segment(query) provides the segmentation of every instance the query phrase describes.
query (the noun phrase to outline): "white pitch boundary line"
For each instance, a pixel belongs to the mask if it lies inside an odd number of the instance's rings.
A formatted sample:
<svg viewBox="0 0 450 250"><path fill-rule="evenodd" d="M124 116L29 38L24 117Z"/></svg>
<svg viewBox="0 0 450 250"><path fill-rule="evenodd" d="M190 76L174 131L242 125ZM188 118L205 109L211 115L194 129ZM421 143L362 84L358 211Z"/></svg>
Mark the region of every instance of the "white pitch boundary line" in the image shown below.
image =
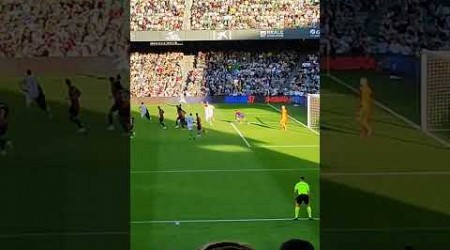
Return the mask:
<svg viewBox="0 0 450 250"><path fill-rule="evenodd" d="M293 221L293 218L257 218L255 219L220 219L198 220L159 220L137 221L133 221L129 223L134 224L174 224L178 222L179 223L225 223L230 222L228 223L239 222L262 222L283 221ZM307 218L299 218L299 220L303 221L306 220L310 220ZM313 218L314 222L320 220L320 218Z"/></svg>
<svg viewBox="0 0 450 250"><path fill-rule="evenodd" d="M289 115L289 118L293 120L295 122L299 124L313 132L314 134L319 135L320 135L320 133L309 127L303 123L299 121L293 117ZM266 104L270 107L279 112L280 112L280 109L279 109L271 104L269 103L270 104Z"/></svg>
<svg viewBox="0 0 450 250"><path fill-rule="evenodd" d="M91 232L87 231L85 232L50 232L32 233L28 233L8 234L2 234L1 233L0 238L7 238L28 237L43 237L62 236L93 236L100 235L98 236L107 235L126 235L129 233L127 232L106 232L108 231L102 232Z"/></svg>
<svg viewBox="0 0 450 250"><path fill-rule="evenodd" d="M232 172L238 172L236 173L245 172L299 172L299 171L303 172L322 171L318 168L307 168L305 169L221 169L213 170L215 169L197 170L160 170L138 171L131 171L131 174L141 174L164 173L209 173ZM349 172L321 173L320 176L331 176L329 177L338 176L421 176L431 176L450 175L450 171L404 171L402 172Z"/></svg>
<svg viewBox="0 0 450 250"><path fill-rule="evenodd" d="M235 125L235 124L231 122L228 124L230 124L242 139L244 141L248 148L251 148L251 145L250 144L241 132Z"/></svg>
<svg viewBox="0 0 450 250"><path fill-rule="evenodd" d="M411 127L420 131L421 131L428 136L433 139L445 146L450 148L450 143L449 143L435 135L427 131L422 130L422 129L419 125L415 123L403 116L394 111L381 103L375 100L374 99L374 103L379 107L385 111L389 113L395 117L401 120L407 124ZM359 93L357 89L349 85L340 79L332 75L328 75L329 79L330 78L336 82L347 88L355 93Z"/></svg>
<svg viewBox="0 0 450 250"><path fill-rule="evenodd" d="M239 172L237 173L246 172L274 172L305 171L320 171L320 169L318 168L312 168L302 169L298 168L296 169L221 169L213 170L215 169L197 170L160 170L138 171L131 171L131 174L142 174L163 173L202 173L233 172Z"/></svg>
<svg viewBox="0 0 450 250"><path fill-rule="evenodd" d="M368 173L360 172L361 173L354 172L350 172L344 173L346 172L338 173L322 173L319 175L324 176L331 176L329 177L338 176L422 176L427 176L446 175L450 175L450 171L405 171L403 172L366 172Z"/></svg>

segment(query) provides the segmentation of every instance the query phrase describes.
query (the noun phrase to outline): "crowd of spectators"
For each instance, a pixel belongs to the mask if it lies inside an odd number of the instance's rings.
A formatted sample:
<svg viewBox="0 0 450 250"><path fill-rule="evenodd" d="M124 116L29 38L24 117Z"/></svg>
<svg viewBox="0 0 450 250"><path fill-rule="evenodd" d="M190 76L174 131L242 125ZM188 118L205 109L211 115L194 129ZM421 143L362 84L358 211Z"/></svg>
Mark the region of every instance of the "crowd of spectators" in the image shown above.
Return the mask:
<svg viewBox="0 0 450 250"><path fill-rule="evenodd" d="M194 0L192 8L191 28L195 30L224 29L236 30L249 29L282 29L296 27L303 27L318 26L320 17L320 8L318 2L309 0L281 0L277 1L267 0Z"/></svg>
<svg viewBox="0 0 450 250"><path fill-rule="evenodd" d="M450 49L450 4L440 1L432 0L428 1L416 0L380 0L363 2L354 0L344 0L340 1L327 1L321 10L325 12L322 22L323 32L326 36L322 46L323 52L329 47L331 54L360 53L367 53L413 55L419 55L421 49Z"/></svg>
<svg viewBox="0 0 450 250"><path fill-rule="evenodd" d="M148 30L167 31L182 30L185 12L185 0L134 0L130 2L130 8L131 12L130 19L131 31L144 31Z"/></svg>
<svg viewBox="0 0 450 250"><path fill-rule="evenodd" d="M176 31L185 29L196 30L226 29L231 30L256 29L281 29L301 27L319 26L320 13L319 0L281 0L277 1L267 0L175 0L171 1L167 0L131 0L131 31Z"/></svg>
<svg viewBox="0 0 450 250"><path fill-rule="evenodd" d="M132 53L130 56L130 91L132 96L139 97L146 97L150 96L157 97L171 97L184 95L184 85L182 79L182 70L180 64L183 54L181 53L175 53L169 52L167 53Z"/></svg>
<svg viewBox="0 0 450 250"><path fill-rule="evenodd" d="M221 51L199 52L195 57L194 66L184 73L187 77L183 77L183 67L179 64L183 61L184 53L132 53L131 58L131 94L136 97L171 97L190 96L243 95L271 96L286 95L304 95L308 93L319 93L320 83L318 55L305 55L299 52L291 50L289 51L267 52L229 51Z"/></svg>
<svg viewBox="0 0 450 250"><path fill-rule="evenodd" d="M0 57L32 57L49 56L53 57L74 56L116 56L116 51L125 51L127 46L128 28L128 23L124 16L124 11L119 1L70 0L54 1L34 0L36 1L0 1L0 8L0 51Z"/></svg>
<svg viewBox="0 0 450 250"><path fill-rule="evenodd" d="M240 52L217 52L207 53L207 64L205 76L205 84L207 91L210 95L269 95L273 96L278 95L289 95L294 94L294 91L300 91L303 85L310 83L306 78L300 78L296 79L298 71L302 70L304 66L307 71L316 66L311 65L303 65L308 59L299 53L294 51L268 52ZM310 73L303 75L313 77Z"/></svg>

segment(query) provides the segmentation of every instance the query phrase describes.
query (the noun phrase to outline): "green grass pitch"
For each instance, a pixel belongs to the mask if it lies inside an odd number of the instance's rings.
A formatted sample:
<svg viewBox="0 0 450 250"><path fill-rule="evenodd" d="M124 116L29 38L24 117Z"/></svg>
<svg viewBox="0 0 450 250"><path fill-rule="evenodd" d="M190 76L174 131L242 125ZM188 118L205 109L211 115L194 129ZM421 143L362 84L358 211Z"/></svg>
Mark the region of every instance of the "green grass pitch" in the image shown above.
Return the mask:
<svg viewBox="0 0 450 250"><path fill-rule="evenodd" d="M8 137L13 141L14 146L5 157L0 157L0 191L3 200L0 210L0 249L96 249L100 246L110 249L125 249L128 243L127 234L129 219L129 183L127 177L129 173L129 139L120 135L120 131L107 131L107 113L112 103L108 97L110 93L108 80L76 75L38 74L38 79L45 92L54 117L50 120L34 106L26 109L24 96L19 90L18 84L22 77L1 77L0 82L0 101L8 103L10 110ZM68 120L67 88L64 84L65 77L71 78L73 83L81 90L81 117L91 128L86 136L78 134L75 125Z"/></svg>
<svg viewBox="0 0 450 250"><path fill-rule="evenodd" d="M375 99L386 105L391 109L415 122L419 120L418 103L416 92L406 80L392 80L376 72L345 71L332 73L333 79L324 75L322 79L321 96L321 176L322 214L324 218L321 225L321 246L325 249L404 249L408 244L416 249L448 249L450 227L450 203L445 190L449 189L449 173L450 152L449 148L409 125L398 117L387 112L375 105L373 121L374 133L371 138L361 139L359 135L359 127L356 117L358 102L357 95L342 85L342 82L355 88L359 87L359 77L367 77L373 86ZM435 193L440 189L444 193Z"/></svg>
<svg viewBox="0 0 450 250"><path fill-rule="evenodd" d="M175 128L176 107L169 105L162 105L166 115L167 130L163 130L158 124L156 106L148 106L152 117L152 122L142 119L134 106L135 128L136 134L131 143L131 241L133 250L149 249L168 250L195 249L207 243L224 240L231 240L250 244L259 250L268 250L277 249L283 241L293 238L301 238L311 241L319 250L319 220L311 221L292 221L294 211L293 188L300 176L305 176L312 189L312 201L313 217L320 218L319 161L319 135L298 123L305 120L304 111L299 107L288 107L291 114L298 122L290 118L288 132L282 132L279 127L279 112L266 104L240 105L216 104L214 126L204 124L207 133L193 141L188 139L188 131ZM246 114L248 124L234 124L234 109L239 109ZM187 113L199 113L204 120L203 106L199 105L186 105ZM301 217L308 218L304 206L301 210Z"/></svg>

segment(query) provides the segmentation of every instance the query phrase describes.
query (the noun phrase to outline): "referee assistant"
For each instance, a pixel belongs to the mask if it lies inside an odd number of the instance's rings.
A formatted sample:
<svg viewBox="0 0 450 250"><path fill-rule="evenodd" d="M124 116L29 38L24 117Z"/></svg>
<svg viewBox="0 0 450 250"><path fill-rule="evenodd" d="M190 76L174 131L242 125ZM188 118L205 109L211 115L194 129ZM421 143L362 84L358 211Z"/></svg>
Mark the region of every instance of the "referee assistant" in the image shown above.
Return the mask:
<svg viewBox="0 0 450 250"><path fill-rule="evenodd" d="M307 211L309 219L312 220L312 212L310 204L309 205L310 199L310 189L309 184L306 183L304 177L301 177L299 182L295 184L294 190L295 200L295 215L294 220L298 220L300 210L300 206L301 206L303 202L307 207Z"/></svg>

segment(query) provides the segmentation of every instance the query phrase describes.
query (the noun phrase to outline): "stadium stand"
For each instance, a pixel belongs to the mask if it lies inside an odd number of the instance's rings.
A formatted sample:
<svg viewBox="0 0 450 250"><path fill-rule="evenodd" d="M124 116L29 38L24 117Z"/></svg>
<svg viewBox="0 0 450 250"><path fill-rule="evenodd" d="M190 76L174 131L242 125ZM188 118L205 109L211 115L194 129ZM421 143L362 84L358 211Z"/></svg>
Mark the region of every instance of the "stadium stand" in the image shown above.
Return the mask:
<svg viewBox="0 0 450 250"><path fill-rule="evenodd" d="M179 0L171 1L167 0L138 0L134 1L130 1L131 18L130 21L132 31L151 30L166 31L181 30L184 21L185 9L185 0Z"/></svg>
<svg viewBox="0 0 450 250"><path fill-rule="evenodd" d="M262 95L266 96L289 95L303 95L309 93L319 93L320 85L318 55L305 55L292 51L281 51L275 52L271 51L261 52L239 51L211 51L209 52L199 52L194 56L177 52L153 53L131 53L131 94L135 97L168 97L216 95Z"/></svg>
<svg viewBox="0 0 450 250"><path fill-rule="evenodd" d="M0 26L0 57L7 58L40 57L67 57L90 56L116 56L116 51L126 51L128 44L128 22L124 21L124 9L119 1L97 1L89 0L81 1L67 0L50 2L41 0L35 1L1 1L0 6L0 23L4 24Z"/></svg>
<svg viewBox="0 0 450 250"><path fill-rule="evenodd" d="M325 46L329 46L331 54L365 53L418 55L421 49L430 48L450 49L450 4L444 1L398 0L391 1L381 0L364 2L352 0L326 1L322 7L326 17L322 20L323 34L327 34L327 43L322 43L322 52L324 52ZM368 12L375 13L379 18L368 18Z"/></svg>
<svg viewBox="0 0 450 250"><path fill-rule="evenodd" d="M173 1L146 0L136 0L131 2L131 31L161 31L226 29L231 30L258 29L282 29L304 27L319 27L320 12L319 1L313 0L281 0L276 2L268 0L180 0Z"/></svg>

